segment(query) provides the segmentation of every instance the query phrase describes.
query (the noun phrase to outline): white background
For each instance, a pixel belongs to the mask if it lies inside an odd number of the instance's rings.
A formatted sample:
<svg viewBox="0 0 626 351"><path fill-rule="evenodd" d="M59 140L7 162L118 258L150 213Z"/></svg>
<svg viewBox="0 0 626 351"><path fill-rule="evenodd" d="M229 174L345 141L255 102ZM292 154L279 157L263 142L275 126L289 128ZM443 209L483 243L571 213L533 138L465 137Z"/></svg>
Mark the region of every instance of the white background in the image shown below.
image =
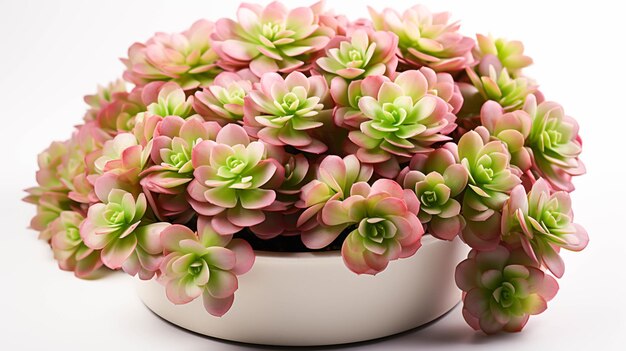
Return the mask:
<svg viewBox="0 0 626 351"><path fill-rule="evenodd" d="M182 31L198 18L233 17L237 6L235 1L60 1L0 1L0 155L0 212L2 229L0 235L0 350L127 350L134 349L169 350L248 350L249 346L221 342L191 334L167 324L149 312L136 297L130 278L119 273L97 281L82 281L58 269L46 244L36 239L36 233L26 229L35 208L21 202L22 189L35 184L36 155L52 141L68 138L73 125L79 123L85 108L81 97L95 90L96 84L103 84L121 75L124 67L118 60L133 41L145 41L156 31ZM429 0L423 2L433 10L453 12L454 18L462 20L462 31L470 36L477 32L523 40L536 65L526 72L538 80L547 98L561 103L580 123L585 150L583 155L589 174L576 180L577 190L573 195L576 220L587 228L591 238L588 248L580 254L565 253L566 275L560 280L561 290L544 314L532 318L523 333L487 338L465 326L458 306L443 319L427 327L380 341L351 347L357 349L412 350L418 348L434 349L529 350L594 348L600 350L623 349L626 339L626 292L624 262L626 258L626 187L625 126L625 33L623 11L607 1L595 1L576 6L575 2L539 1L457 1ZM366 2L381 8L375 1L328 0L327 6L349 15L351 19L367 16ZM384 4L401 10L413 4L409 1L385 0ZM310 3L306 1L287 1L290 5Z"/></svg>

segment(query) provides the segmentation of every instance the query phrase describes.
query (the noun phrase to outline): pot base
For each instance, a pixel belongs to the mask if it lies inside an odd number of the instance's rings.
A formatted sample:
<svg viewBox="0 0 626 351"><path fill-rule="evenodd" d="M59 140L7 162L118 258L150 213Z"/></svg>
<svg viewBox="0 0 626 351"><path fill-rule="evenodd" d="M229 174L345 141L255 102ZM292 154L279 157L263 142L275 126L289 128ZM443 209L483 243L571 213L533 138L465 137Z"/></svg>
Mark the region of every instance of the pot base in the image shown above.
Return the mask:
<svg viewBox="0 0 626 351"><path fill-rule="evenodd" d="M423 247L412 257L391 262L386 270L375 276L354 274L345 267L339 252L303 253L280 253L258 252L255 264L251 271L239 278L239 286L232 309L222 317L211 316L204 310L201 297L185 305L174 305L166 298L164 287L155 281L139 281L137 288L139 296L146 306L160 317L178 326L200 334L227 340L247 343L282 346L317 346L349 343L377 339L410 330L439 318L453 308L460 300L461 295L454 282L455 265L466 256L468 249L458 238L450 243L426 236L422 239Z"/></svg>

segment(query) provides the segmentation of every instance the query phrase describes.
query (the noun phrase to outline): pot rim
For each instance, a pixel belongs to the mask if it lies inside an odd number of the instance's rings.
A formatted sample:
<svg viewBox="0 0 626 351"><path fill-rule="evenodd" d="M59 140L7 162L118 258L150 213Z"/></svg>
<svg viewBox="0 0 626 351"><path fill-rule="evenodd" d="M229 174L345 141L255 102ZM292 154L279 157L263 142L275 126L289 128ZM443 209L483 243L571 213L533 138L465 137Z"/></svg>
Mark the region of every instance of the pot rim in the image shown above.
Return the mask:
<svg viewBox="0 0 626 351"><path fill-rule="evenodd" d="M314 252L280 252L274 251L254 250L255 255L257 259L275 259L288 260L297 258L298 259L335 259L341 256L341 250L322 251ZM433 243L441 240L436 238L428 234L426 234L421 238L422 248Z"/></svg>

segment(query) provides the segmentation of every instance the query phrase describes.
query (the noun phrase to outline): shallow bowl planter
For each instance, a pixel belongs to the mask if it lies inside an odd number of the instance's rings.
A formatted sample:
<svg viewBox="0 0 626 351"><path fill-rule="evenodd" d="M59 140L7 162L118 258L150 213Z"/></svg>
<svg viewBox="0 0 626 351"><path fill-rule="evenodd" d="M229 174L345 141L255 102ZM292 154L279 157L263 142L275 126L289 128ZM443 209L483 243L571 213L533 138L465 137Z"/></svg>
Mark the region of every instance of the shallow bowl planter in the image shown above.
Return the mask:
<svg viewBox="0 0 626 351"><path fill-rule="evenodd" d="M467 255L467 249L459 239L447 243L426 235L423 239L423 247L412 257L391 262L387 269L375 276L355 275L344 266L339 252L307 253L280 253L258 252L253 270L240 277L234 305L228 313L220 318L209 315L203 307L201 298L185 305L173 305L166 297L163 287L155 281L140 281L137 286L140 298L148 308L166 320L191 331L217 338L241 342L272 345L303 346L338 344L370 340L402 332L427 323L443 315L459 302L461 295L454 282L454 267Z"/></svg>

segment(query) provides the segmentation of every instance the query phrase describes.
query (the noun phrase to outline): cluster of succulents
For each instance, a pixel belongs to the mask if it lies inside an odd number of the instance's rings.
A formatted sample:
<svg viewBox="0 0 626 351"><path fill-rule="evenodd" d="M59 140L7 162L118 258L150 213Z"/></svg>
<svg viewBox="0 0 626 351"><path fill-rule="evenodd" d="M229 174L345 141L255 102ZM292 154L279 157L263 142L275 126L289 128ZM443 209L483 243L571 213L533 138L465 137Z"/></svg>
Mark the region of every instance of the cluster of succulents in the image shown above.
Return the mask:
<svg viewBox="0 0 626 351"><path fill-rule="evenodd" d="M38 156L37 186L29 189L25 200L37 206L31 225L50 244L60 268L87 279L104 270L120 270L144 280L158 279L172 302L181 305L201 296L208 312L219 317L230 310L240 275L253 268L255 242L294 243L307 250L340 250L347 268L357 274L378 274L395 260L418 254L425 234L444 241L463 240L473 251L457 266L456 281L463 294L463 314L469 325L486 333L521 331L530 316L544 311L559 287L555 280L565 273L559 250L581 251L588 244L587 232L573 220L569 193L574 190L572 178L584 173L578 124L557 103L545 100L536 83L522 72L532 62L519 42L479 35L474 39L462 35L448 13L434 13L419 5L402 12L370 9L371 18L352 22L325 10L321 4L290 9L276 1L265 7L245 3L238 8L236 19L200 20L180 34L159 33L144 43L134 43L128 51L123 77L84 99L90 107L69 140L54 143Z"/></svg>

